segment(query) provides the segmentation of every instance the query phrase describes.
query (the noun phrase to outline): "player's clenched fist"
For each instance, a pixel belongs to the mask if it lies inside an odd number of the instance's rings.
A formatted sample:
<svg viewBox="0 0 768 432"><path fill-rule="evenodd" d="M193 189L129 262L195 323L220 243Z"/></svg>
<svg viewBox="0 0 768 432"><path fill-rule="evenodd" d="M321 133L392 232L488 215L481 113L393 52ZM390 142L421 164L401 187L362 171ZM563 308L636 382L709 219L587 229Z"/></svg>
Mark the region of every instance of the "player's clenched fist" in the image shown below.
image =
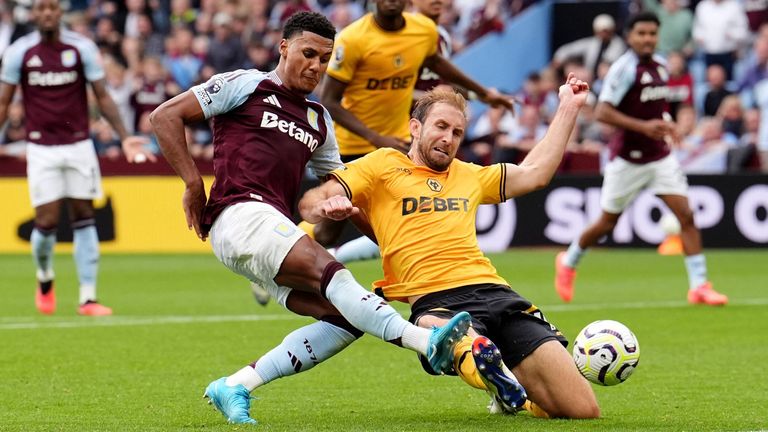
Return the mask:
<svg viewBox="0 0 768 432"><path fill-rule="evenodd" d="M352 205L351 201L345 196L337 196L328 197L329 198L318 203L319 209L319 213L328 218L335 220L342 220L359 213L359 209Z"/></svg>

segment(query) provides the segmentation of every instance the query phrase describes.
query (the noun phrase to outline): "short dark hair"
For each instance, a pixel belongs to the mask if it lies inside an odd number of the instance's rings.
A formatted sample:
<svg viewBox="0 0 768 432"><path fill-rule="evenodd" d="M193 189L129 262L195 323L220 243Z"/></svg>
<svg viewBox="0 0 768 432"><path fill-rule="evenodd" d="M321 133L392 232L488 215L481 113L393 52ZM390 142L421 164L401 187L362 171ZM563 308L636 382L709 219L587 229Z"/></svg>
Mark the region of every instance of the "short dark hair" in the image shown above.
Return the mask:
<svg viewBox="0 0 768 432"><path fill-rule="evenodd" d="M283 27L283 39L288 39L298 33L305 31L311 32L325 38L333 40L336 34L336 29L325 16L315 12L302 11L292 14Z"/></svg>
<svg viewBox="0 0 768 432"><path fill-rule="evenodd" d="M637 23L642 22L652 22L659 26L660 26L660 22L658 17L655 13L646 11L634 15L627 21L626 28L627 32L631 31Z"/></svg>

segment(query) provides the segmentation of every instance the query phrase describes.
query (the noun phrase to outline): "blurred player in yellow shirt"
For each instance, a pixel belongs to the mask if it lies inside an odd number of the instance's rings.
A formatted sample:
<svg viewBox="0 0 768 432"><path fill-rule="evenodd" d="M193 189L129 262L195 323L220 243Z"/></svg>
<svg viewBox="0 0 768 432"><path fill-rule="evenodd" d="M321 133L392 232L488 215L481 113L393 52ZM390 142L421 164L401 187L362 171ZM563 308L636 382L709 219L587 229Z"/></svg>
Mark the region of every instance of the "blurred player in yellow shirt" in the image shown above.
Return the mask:
<svg viewBox="0 0 768 432"><path fill-rule="evenodd" d="M411 305L411 321L426 327L437 324L461 311L471 312L475 338L471 353L483 384L501 399L502 406L514 400L505 397L509 366L526 390L530 401L537 405L540 415L571 418L594 418L599 416L599 407L589 384L580 374L565 346L568 342L535 305L513 291L479 249L474 225L477 206L486 203L498 203L530 192L548 184L561 160L568 137L573 129L578 112L586 100L589 86L571 75L559 91L560 105L546 135L520 165L502 164L482 167L456 160L455 156L466 126L466 100L451 90L432 90L417 103L409 123L412 145L407 155L391 149L380 149L347 165L345 169L332 172L330 180L305 194L299 205L302 216L311 223L326 219L340 220L361 213L365 214L382 250L384 279L375 283L375 291L386 299L406 301ZM454 367L460 374L466 353L454 353Z"/></svg>
<svg viewBox="0 0 768 432"><path fill-rule="evenodd" d="M335 40L334 53L320 91L321 101L333 118L342 161L349 162L379 148L394 148L406 153L410 141L408 122L414 97L414 88L424 67L447 82L468 90L475 97L493 106L512 108L512 100L493 89L488 89L468 77L443 56L438 48L440 40L436 19L443 6L440 0L417 0L415 5L422 13L404 12L407 0L377 0L375 12L365 15L341 31ZM378 257L378 249L374 243L363 238L344 245L337 257L341 262ZM344 224L324 223L310 231L321 244L329 246L338 239Z"/></svg>

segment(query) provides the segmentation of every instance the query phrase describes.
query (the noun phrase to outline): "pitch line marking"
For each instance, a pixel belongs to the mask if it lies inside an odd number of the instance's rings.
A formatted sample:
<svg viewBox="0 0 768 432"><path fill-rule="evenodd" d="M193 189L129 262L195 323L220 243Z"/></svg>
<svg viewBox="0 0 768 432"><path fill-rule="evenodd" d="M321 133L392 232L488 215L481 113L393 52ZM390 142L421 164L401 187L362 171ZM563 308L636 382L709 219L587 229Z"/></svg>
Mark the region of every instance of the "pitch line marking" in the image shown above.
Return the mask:
<svg viewBox="0 0 768 432"><path fill-rule="evenodd" d="M257 314L245 315L214 315L162 316L121 316L94 318L85 317L64 321L40 321L38 317L3 317L0 321L0 330L24 330L68 328L132 326L177 324L215 323L238 322L277 321L298 321L311 319L288 313L261 315ZM639 309L664 309L698 307L704 308L710 306L692 306L684 301L650 301L648 302L632 302L609 304L565 304L545 305L539 306L545 313L554 312L576 312L596 310ZM763 306L768 305L768 298L750 298L731 300L726 308L734 306Z"/></svg>

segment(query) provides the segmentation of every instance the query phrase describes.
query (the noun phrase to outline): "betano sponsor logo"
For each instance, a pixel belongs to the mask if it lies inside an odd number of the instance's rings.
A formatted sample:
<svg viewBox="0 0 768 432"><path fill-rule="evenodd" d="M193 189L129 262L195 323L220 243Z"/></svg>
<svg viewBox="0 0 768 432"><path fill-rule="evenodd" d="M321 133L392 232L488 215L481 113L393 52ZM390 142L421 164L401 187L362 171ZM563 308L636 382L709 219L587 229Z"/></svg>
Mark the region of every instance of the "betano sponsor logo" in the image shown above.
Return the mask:
<svg viewBox="0 0 768 432"><path fill-rule="evenodd" d="M58 72L47 72L31 71L28 76L28 84L31 86L57 86L74 83L78 78L78 74L76 71Z"/></svg>
<svg viewBox="0 0 768 432"><path fill-rule="evenodd" d="M670 96L670 91L669 87L665 86L647 86L641 91L640 100L642 102L654 101L659 100L666 99Z"/></svg>
<svg viewBox="0 0 768 432"><path fill-rule="evenodd" d="M469 212L469 198L448 198L428 197L422 196L417 198L413 197L405 197L402 201L402 216L406 216L415 213L441 212L452 211L458 211Z"/></svg>
<svg viewBox="0 0 768 432"><path fill-rule="evenodd" d="M268 111L264 111L261 123L261 128L276 128L281 132L302 143L308 147L310 151L314 151L319 144L318 140L310 133L297 126L293 121L289 122L285 120L279 119L278 115Z"/></svg>

